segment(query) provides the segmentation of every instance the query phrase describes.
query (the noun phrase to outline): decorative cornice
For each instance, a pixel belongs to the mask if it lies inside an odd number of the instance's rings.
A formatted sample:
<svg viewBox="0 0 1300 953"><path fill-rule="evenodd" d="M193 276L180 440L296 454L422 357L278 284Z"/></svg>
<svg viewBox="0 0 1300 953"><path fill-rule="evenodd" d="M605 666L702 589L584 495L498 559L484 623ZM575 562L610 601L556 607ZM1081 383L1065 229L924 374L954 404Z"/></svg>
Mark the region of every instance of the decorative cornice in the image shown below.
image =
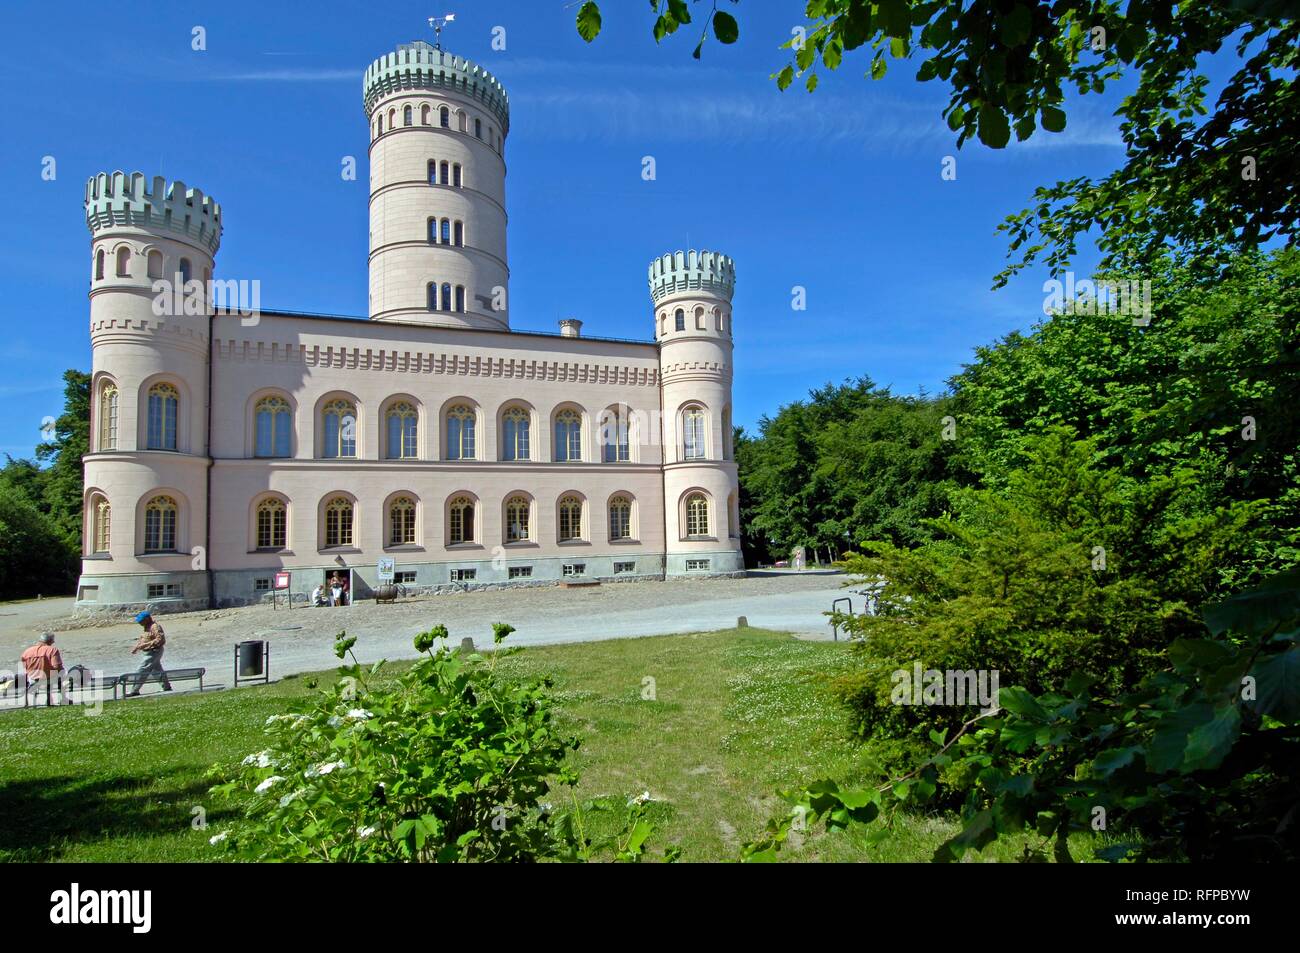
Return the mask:
<svg viewBox="0 0 1300 953"><path fill-rule="evenodd" d="M584 361L508 358L485 355L415 351L405 349L270 342L216 338L214 342L214 360L278 364L302 364L306 366L383 373L404 373L633 386L657 386L660 381L658 367L642 367Z"/></svg>
<svg viewBox="0 0 1300 953"><path fill-rule="evenodd" d="M131 227L147 230L176 232L214 256L220 243L222 229L220 205L210 197L178 180L168 185L164 177L155 175L149 187L142 172L128 174L117 170L113 173L100 173L87 180L84 204L87 224L93 234L115 227Z"/></svg>
<svg viewBox="0 0 1300 953"><path fill-rule="evenodd" d="M649 266L648 278L653 300L656 305L669 296L692 291L701 291L730 300L734 289L735 279L734 261L729 257L712 251L680 250L655 259Z"/></svg>

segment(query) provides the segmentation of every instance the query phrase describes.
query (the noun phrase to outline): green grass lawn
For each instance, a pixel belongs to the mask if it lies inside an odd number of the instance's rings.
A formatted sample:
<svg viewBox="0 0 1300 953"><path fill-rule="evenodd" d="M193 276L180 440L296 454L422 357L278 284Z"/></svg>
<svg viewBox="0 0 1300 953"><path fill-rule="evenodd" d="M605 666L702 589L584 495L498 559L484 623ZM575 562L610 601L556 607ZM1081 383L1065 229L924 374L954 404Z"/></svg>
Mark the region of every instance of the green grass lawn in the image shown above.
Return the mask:
<svg viewBox="0 0 1300 953"><path fill-rule="evenodd" d="M509 677L550 673L562 726L583 739L576 756L582 779L575 798L615 798L619 804L648 790L656 830L650 842L652 856L678 844L684 860L735 860L741 842L754 837L782 804L773 792L827 775L849 785L861 780L864 749L848 737L844 715L825 691L824 680L852 664L844 644L805 642L761 629L742 630L531 648L499 660L498 670ZM107 704L100 715L88 718L76 707L0 713L0 860L57 861L193 861L225 857L207 843L209 835L239 823L238 808L209 796L206 772L214 763L230 764L261 748L263 723L309 690L301 676L269 686ZM859 833L816 834L786 850L788 860L924 861L957 827L950 818L904 817L896 825L896 836L868 849ZM1012 860L1018 847L1011 843L984 856ZM553 793L557 809L571 803L568 788ZM195 827L199 815L206 817L207 831Z"/></svg>

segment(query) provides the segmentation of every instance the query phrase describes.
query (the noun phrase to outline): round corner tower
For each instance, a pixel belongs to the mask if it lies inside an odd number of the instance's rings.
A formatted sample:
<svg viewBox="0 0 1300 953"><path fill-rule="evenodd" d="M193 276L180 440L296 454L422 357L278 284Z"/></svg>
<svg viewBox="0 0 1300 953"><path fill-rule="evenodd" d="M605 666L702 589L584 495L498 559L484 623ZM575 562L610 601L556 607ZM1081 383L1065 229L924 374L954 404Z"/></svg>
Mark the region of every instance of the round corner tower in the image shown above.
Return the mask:
<svg viewBox="0 0 1300 953"><path fill-rule="evenodd" d="M170 609L208 606L206 565L207 502L210 299L208 291L222 229L220 206L208 195L181 182L119 172L98 174L87 181L84 205L92 242L89 300L92 355L90 448L84 459L85 515L82 574L77 603L88 608L140 606L166 600Z"/></svg>
<svg viewBox="0 0 1300 953"><path fill-rule="evenodd" d="M688 572L730 573L743 571L738 513L739 495L732 432L732 296L736 279L733 259L716 252L688 250L671 253L654 260L649 267L649 285L655 308L655 337L660 347L666 536L666 573L672 575Z"/></svg>
<svg viewBox="0 0 1300 953"><path fill-rule="evenodd" d="M418 40L376 59L363 76L364 106L370 129L369 317L373 320L508 329L504 140L509 130L509 102L501 83L479 66Z"/></svg>

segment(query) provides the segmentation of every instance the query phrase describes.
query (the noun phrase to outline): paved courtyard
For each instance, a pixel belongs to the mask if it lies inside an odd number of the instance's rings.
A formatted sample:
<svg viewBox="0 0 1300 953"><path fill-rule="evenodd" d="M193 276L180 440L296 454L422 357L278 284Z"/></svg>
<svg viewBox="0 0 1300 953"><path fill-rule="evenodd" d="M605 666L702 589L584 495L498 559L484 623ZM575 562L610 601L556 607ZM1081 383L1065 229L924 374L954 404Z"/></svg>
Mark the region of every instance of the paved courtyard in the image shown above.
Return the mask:
<svg viewBox="0 0 1300 953"><path fill-rule="evenodd" d="M164 664L169 668L206 666L212 686L231 683L235 643L256 637L270 641L272 677L336 666L333 642L341 629L358 638L355 652L362 662L413 657L412 635L440 623L446 625L455 644L468 635L481 647L491 644L491 622L508 622L517 629L508 644L527 645L574 642L724 629L735 625L738 616L746 616L750 625L817 637L830 637L825 615L834 599L850 594L840 573L772 573L737 579L677 579L667 582L621 583L570 589L554 587L483 591L417 598L387 606L367 601L350 607L283 609L261 606L161 616L168 638ZM72 599L48 599L37 602L0 604L0 669L18 669L18 657L42 630L55 631L67 665L79 664L111 675L133 670L139 659L128 654L141 628L129 622L81 627L72 618Z"/></svg>

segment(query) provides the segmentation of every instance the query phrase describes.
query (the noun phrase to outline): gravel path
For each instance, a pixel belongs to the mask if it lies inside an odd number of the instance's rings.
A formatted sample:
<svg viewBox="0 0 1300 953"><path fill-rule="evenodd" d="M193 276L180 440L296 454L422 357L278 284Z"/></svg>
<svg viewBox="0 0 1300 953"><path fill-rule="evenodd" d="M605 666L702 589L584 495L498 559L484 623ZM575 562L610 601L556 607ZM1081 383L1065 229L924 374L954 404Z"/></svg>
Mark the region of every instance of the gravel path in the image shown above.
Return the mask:
<svg viewBox="0 0 1300 953"><path fill-rule="evenodd" d="M756 573L742 579L676 579L666 582L621 583L570 589L554 587L480 591L420 598L382 607L370 601L343 608L296 608L290 611L262 606L161 616L169 640L164 659L168 668L206 666L213 685L230 683L236 642L259 637L271 642L271 670L273 677L334 667L333 642L341 629L359 638L354 651L362 662L413 657L412 635L440 623L448 627L454 644L467 635L481 646L491 644L491 622L507 621L517 629L509 644L532 645L715 630L734 626L738 616L746 616L750 625L828 638L830 629L824 616L833 599L848 594L842 587L847 578L837 573ZM42 630L55 631L67 665L79 664L111 675L135 669L136 658L128 654L141 629L131 622L78 628L71 618L72 599L48 599L37 602L0 604L0 669L18 667L18 657Z"/></svg>

